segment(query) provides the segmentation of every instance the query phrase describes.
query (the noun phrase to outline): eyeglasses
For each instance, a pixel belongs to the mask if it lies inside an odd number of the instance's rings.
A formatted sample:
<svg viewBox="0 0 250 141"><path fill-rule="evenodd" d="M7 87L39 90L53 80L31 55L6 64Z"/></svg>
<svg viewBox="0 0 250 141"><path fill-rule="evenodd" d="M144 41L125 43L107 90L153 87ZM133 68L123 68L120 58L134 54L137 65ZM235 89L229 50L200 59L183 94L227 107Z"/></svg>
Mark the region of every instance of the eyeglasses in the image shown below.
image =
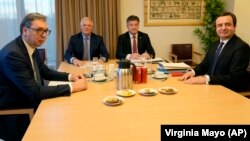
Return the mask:
<svg viewBox="0 0 250 141"><path fill-rule="evenodd" d="M37 32L38 35L43 35L45 32L46 36L50 35L51 31L52 30L44 30L40 28L28 28L31 29Z"/></svg>

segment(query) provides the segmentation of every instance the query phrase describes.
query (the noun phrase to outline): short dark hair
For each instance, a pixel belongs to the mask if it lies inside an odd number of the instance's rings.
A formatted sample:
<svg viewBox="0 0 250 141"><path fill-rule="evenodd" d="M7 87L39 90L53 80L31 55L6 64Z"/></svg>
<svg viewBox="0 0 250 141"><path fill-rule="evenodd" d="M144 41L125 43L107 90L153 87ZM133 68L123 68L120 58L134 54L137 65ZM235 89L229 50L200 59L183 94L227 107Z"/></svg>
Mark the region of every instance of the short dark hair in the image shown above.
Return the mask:
<svg viewBox="0 0 250 141"><path fill-rule="evenodd" d="M37 20L37 19L46 21L47 19L47 17L46 16L39 13L29 13L31 14L27 14L23 19L20 25L20 31L21 35L23 31L22 32L23 27L25 27L30 28L32 24L32 21Z"/></svg>
<svg viewBox="0 0 250 141"><path fill-rule="evenodd" d="M233 13L229 12L225 12L221 14L216 18L216 20L220 17L227 16L231 16L232 18L234 27L235 27L237 23L237 19L235 15Z"/></svg>
<svg viewBox="0 0 250 141"><path fill-rule="evenodd" d="M140 22L139 17L134 15L130 15L127 19L126 22L128 23L130 21L136 21Z"/></svg>

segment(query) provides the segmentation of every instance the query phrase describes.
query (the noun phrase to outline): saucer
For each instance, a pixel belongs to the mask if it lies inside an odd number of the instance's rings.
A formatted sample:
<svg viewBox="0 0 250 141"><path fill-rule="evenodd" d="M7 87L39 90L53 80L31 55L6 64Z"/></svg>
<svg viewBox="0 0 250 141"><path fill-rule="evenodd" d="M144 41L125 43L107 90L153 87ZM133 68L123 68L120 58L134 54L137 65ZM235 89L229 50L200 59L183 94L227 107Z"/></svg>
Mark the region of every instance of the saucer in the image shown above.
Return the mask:
<svg viewBox="0 0 250 141"><path fill-rule="evenodd" d="M137 92L140 93L142 95L149 96L156 95L158 91L156 89L150 88L145 88L141 89Z"/></svg>
<svg viewBox="0 0 250 141"><path fill-rule="evenodd" d="M164 74L160 75L156 75L154 74L153 73L152 78L159 79L163 79L167 78L168 75Z"/></svg>
<svg viewBox="0 0 250 141"><path fill-rule="evenodd" d="M133 96L137 93L133 90L127 89L129 90L118 90L116 93L118 96L127 97Z"/></svg>
<svg viewBox="0 0 250 141"><path fill-rule="evenodd" d="M173 94L177 93L177 89L172 87L162 87L158 89L159 92L163 94Z"/></svg>
<svg viewBox="0 0 250 141"><path fill-rule="evenodd" d="M107 80L107 77L93 77L92 80L96 82L102 82Z"/></svg>
<svg viewBox="0 0 250 141"><path fill-rule="evenodd" d="M124 98L117 96L108 96L103 99L103 103L110 106L114 106L118 105L123 104L125 100L124 99Z"/></svg>

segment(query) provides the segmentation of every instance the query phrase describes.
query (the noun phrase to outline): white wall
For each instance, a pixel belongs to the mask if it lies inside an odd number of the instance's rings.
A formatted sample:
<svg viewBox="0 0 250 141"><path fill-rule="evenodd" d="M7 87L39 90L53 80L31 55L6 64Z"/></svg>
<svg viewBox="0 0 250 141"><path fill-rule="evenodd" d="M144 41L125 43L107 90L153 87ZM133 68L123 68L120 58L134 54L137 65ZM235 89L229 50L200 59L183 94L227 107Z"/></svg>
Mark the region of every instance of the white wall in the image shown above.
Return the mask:
<svg viewBox="0 0 250 141"><path fill-rule="evenodd" d="M122 32L126 32L127 31L126 24L126 19L128 16L133 14L138 16L140 19L140 31L144 32L148 34L151 40L153 46L155 50L157 58L158 57L167 58L170 47L170 44L175 43L191 43L193 44L194 50L201 52L202 52L202 50L200 42L198 38L193 32L193 31L196 26L157 26L145 27L144 24L144 0L120 0L121 2L120 8L121 18ZM242 27L240 29L239 26L236 33L244 39L248 38L248 42L250 40L249 36L250 36L249 32L247 32L245 27L247 27L248 22L247 13L250 13L248 8L247 10L247 6L250 4L250 0L224 0L226 4L225 9L228 11L235 12L233 11L234 9L239 20L238 25ZM250 28L247 28L248 31L250 30ZM235 7L234 5L235 2Z"/></svg>

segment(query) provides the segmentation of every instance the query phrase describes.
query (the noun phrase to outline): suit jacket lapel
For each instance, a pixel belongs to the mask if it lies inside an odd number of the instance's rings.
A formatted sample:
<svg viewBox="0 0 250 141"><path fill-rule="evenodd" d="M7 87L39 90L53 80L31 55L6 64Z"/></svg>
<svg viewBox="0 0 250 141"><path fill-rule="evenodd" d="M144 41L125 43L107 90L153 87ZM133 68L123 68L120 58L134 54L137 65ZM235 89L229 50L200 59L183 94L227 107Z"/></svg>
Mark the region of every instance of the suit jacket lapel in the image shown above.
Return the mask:
<svg viewBox="0 0 250 141"><path fill-rule="evenodd" d="M94 54L95 48L97 47L96 42L97 44L95 36L94 37L93 33L91 33L90 42L90 56L91 60Z"/></svg>
<svg viewBox="0 0 250 141"><path fill-rule="evenodd" d="M30 58L26 47L22 39L22 36L19 36L16 40L17 45L19 46L21 51L25 57L27 62L30 64L28 65L30 70L32 70L33 72L33 70Z"/></svg>
<svg viewBox="0 0 250 141"><path fill-rule="evenodd" d="M132 53L131 47L132 49L131 42L130 36L128 31L126 34L126 42L127 46L124 46L128 49L124 49L128 51L128 53Z"/></svg>
<svg viewBox="0 0 250 141"><path fill-rule="evenodd" d="M137 38L138 44L137 42L138 46L138 53L141 54L141 51L143 47L142 46L142 42L143 38L141 32L138 32L138 38L137 36L138 40Z"/></svg>
<svg viewBox="0 0 250 141"><path fill-rule="evenodd" d="M79 53L80 58L83 58L84 50L83 40L83 36L82 33L79 33L77 37L78 37L77 43L77 47L79 51L80 55Z"/></svg>
<svg viewBox="0 0 250 141"><path fill-rule="evenodd" d="M235 40L235 34L225 45L222 51L221 52L221 53L217 61L217 65L216 63L217 66L219 62L223 60L223 56L228 52L229 52L232 46L232 41Z"/></svg>

